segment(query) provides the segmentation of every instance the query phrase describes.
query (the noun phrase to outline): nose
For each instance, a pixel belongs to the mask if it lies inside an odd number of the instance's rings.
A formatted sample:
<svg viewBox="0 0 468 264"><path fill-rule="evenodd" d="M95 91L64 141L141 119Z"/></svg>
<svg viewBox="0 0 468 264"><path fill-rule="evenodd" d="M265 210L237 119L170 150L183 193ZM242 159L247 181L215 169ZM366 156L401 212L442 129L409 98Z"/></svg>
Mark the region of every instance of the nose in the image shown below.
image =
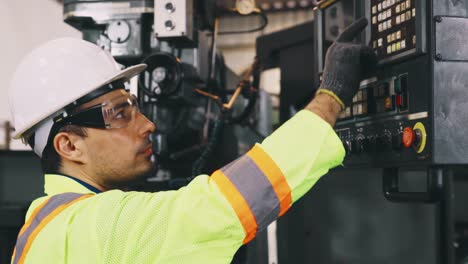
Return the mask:
<svg viewBox="0 0 468 264"><path fill-rule="evenodd" d="M156 125L147 118L146 116L139 112L137 115L137 119L139 119L141 123L140 127L139 125L140 134L150 134L155 132L156 130Z"/></svg>

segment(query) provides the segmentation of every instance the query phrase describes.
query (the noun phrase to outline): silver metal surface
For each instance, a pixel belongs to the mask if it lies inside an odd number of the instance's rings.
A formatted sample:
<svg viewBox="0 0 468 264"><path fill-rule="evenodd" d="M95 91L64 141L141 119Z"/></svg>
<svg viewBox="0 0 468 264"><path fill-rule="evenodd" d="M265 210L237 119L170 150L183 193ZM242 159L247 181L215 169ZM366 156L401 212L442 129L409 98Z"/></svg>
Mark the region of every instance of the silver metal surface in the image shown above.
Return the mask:
<svg viewBox="0 0 468 264"><path fill-rule="evenodd" d="M193 20L194 16L193 11L193 0L174 0L166 1L154 0L154 33L157 38L170 38L179 37L190 38L193 34Z"/></svg>
<svg viewBox="0 0 468 264"><path fill-rule="evenodd" d="M126 2L87 2L70 4L64 7L64 11L63 18L65 20L74 17L92 17L95 21L103 20L107 20L112 18L121 17L128 17L129 14L133 14L152 13L154 10L152 6L140 5L132 5L130 1Z"/></svg>
<svg viewBox="0 0 468 264"><path fill-rule="evenodd" d="M420 112L418 113L410 114L406 115L394 116L390 116L386 118L381 118L377 120L372 120L361 122L356 123L355 126L358 127L359 127L376 123L389 122L387 121L398 120L405 120L409 121L412 120L416 120L426 118L428 117L428 112Z"/></svg>
<svg viewBox="0 0 468 264"><path fill-rule="evenodd" d="M126 21L122 20L112 21L108 26L107 31L107 35L112 42L121 43L125 42L129 37L131 32L130 25Z"/></svg>

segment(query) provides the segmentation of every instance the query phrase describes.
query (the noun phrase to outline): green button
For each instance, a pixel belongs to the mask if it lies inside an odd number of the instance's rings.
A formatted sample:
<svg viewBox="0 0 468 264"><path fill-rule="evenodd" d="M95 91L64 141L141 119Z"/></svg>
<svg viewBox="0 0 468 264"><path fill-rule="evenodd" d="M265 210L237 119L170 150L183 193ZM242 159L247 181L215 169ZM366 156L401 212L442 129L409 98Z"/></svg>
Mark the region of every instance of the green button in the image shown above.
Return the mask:
<svg viewBox="0 0 468 264"><path fill-rule="evenodd" d="M402 90L401 89L401 82L400 78L396 78L395 80L394 78L394 85L395 93L400 94L401 94Z"/></svg>

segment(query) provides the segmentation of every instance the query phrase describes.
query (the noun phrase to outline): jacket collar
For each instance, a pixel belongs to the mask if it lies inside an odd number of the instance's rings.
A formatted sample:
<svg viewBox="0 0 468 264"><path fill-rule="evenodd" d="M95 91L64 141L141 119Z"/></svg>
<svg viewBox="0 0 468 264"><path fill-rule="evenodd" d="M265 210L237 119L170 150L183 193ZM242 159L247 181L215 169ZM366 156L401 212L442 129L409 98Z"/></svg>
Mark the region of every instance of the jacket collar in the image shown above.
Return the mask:
<svg viewBox="0 0 468 264"><path fill-rule="evenodd" d="M102 192L94 187L82 181L77 179L70 176L57 174L45 174L45 179L44 190L45 194L49 196L67 192L82 193L92 193L96 194Z"/></svg>

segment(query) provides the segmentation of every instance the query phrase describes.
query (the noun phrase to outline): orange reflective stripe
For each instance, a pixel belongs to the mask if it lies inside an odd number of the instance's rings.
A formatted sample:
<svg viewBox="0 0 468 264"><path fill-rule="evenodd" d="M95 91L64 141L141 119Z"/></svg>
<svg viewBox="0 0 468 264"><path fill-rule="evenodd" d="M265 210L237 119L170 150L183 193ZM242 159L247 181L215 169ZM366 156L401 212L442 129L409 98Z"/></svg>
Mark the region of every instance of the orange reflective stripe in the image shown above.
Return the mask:
<svg viewBox="0 0 468 264"><path fill-rule="evenodd" d="M225 176L221 170L216 170L211 177L211 178L217 185L220 189L233 208L237 215L246 233L243 243L245 244L252 240L255 236L258 228L256 219L245 199L239 192L229 179L229 178Z"/></svg>
<svg viewBox="0 0 468 264"><path fill-rule="evenodd" d="M49 198L45 200L45 201L41 203L41 205L36 208L31 215L27 221L23 226L20 231L18 237L20 237L27 229L31 224L32 222L43 207L47 204L50 199L50 196Z"/></svg>
<svg viewBox="0 0 468 264"><path fill-rule="evenodd" d="M291 207L292 203L291 189L285 177L280 169L267 153L260 147L256 145L250 150L247 154L255 163L268 179L272 186L275 192L280 203L280 211L279 216L281 216Z"/></svg>
<svg viewBox="0 0 468 264"><path fill-rule="evenodd" d="M15 246L12 256L12 260L16 259L15 258L16 252L16 248Z"/></svg>
<svg viewBox="0 0 468 264"><path fill-rule="evenodd" d="M39 206L35 209L29 218L23 226L20 231L18 235L19 238L28 228L31 224L32 222L40 211L48 202L50 198L48 198ZM12 259L15 259L16 251L16 247L15 247L12 255Z"/></svg>
<svg viewBox="0 0 468 264"><path fill-rule="evenodd" d="M22 254L18 262L20 264L24 263L25 259L26 256L30 248L32 243L41 230L56 216L65 209L69 206L79 201L88 197L92 196L94 194L88 194L82 196L67 203L59 206L42 220L40 223L34 230L28 238ZM45 201L44 204L46 204Z"/></svg>

